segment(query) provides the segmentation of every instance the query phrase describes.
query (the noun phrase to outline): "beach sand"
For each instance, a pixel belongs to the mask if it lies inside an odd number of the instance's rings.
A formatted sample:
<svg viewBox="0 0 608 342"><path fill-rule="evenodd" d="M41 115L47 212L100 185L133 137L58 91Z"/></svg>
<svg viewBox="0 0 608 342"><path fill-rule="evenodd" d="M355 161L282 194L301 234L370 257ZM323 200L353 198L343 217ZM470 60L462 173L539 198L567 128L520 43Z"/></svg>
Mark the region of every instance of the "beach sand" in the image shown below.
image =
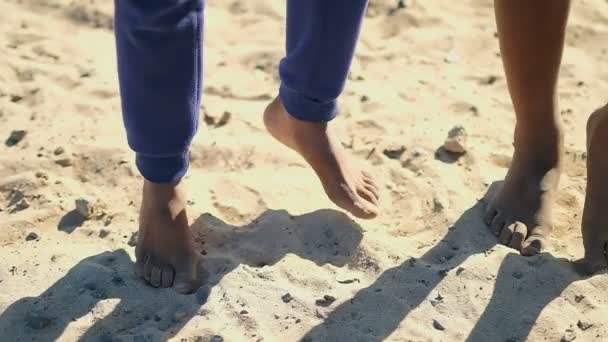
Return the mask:
<svg viewBox="0 0 608 342"><path fill-rule="evenodd" d="M574 1L560 80L561 112L567 134L565 166L555 212L555 229L545 254L527 258L499 244L482 222L483 198L498 187L511 160L514 120L499 53L492 4L489 0L411 2L399 10L394 1L382 0L371 3L335 126L349 152L379 179L383 214L371 221L355 220L336 208L326 197L317 178L300 157L274 141L264 130L261 113L278 88L277 64L284 53L284 1L212 1L208 3L205 42L205 84L200 129L192 148L192 166L186 181L190 193L189 214L193 231L209 272L207 285L190 297L148 287L132 273L141 182L122 125L112 28L112 1L3 0L0 7L0 341L340 341L604 341L608 332L608 279L605 274L586 279L573 272L571 261L583 257L580 222L585 186L585 125L588 114L605 102L608 88L608 3L598 0ZM465 154L457 158L440 149L450 129L462 125L468 134ZM86 198L95 213L85 221L75 209L75 199ZM4 144L13 131L26 131L18 144Z"/></svg>

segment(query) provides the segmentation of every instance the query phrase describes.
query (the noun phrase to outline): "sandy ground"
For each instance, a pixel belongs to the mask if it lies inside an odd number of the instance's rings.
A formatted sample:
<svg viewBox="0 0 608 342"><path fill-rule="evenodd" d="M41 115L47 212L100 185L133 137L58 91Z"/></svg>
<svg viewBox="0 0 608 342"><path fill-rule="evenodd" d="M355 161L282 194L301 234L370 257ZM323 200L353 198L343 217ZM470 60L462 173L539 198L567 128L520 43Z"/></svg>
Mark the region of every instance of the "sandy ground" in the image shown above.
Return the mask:
<svg viewBox="0 0 608 342"><path fill-rule="evenodd" d="M513 116L500 61L492 7L490 0L448 1L416 1L412 7L395 11L395 1L373 1L342 103L342 115L335 122L345 146L382 181L383 215L372 221L355 221L328 202L317 179L298 156L275 143L264 131L260 113L278 89L277 66L284 47L284 1L210 1L207 13L205 92L200 131L192 150L192 168L187 180L190 191L190 220L210 272L207 286L190 297L148 287L133 275L132 233L136 230L141 178L136 172L121 121L112 29L112 1L5 0L0 3L0 226L0 341L16 341L424 341L605 341L608 333L608 279L604 274L586 280L574 274L570 261L582 256L580 221L585 182L584 126L589 113L604 102L608 85L608 4L601 0L578 0L573 7L560 83L562 116L567 130L566 167L555 212L556 226L548 253L528 259L497 243L481 222L482 198L506 173L512 150ZM467 153L457 160L438 151L451 128L461 125L468 131ZM84 222L74 209L77 198L89 198L97 212ZM17 129L27 133L14 147L3 142ZM226 125L216 125L225 112L231 114Z"/></svg>

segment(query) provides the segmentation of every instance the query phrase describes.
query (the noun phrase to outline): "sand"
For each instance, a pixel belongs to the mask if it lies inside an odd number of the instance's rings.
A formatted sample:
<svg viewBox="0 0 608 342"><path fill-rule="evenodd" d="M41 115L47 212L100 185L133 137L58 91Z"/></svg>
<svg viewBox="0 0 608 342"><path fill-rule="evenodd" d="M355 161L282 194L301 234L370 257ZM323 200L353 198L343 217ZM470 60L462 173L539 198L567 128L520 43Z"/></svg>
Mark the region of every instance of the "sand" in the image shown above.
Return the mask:
<svg viewBox="0 0 608 342"><path fill-rule="evenodd" d="M435 341L604 341L608 332L608 279L604 274L585 279L574 273L570 262L582 256L580 220L585 184L585 123L590 111L603 104L608 86L608 4L600 0L574 1L560 82L561 109L566 131L566 165L555 214L556 226L547 253L528 259L498 244L482 223L483 198L504 176L511 159L514 119L500 60L491 0L416 1L409 7L397 10L394 0L372 2L347 87L341 99L342 115L334 122L346 148L382 182L382 215L373 221L353 220L327 200L315 175L298 156L273 141L264 131L260 113L278 89L277 65L284 49L284 1L210 1L207 12L205 91L200 130L192 149L192 168L186 180L190 191L189 216L209 273L207 285L191 297L148 287L132 273L133 260L132 233L136 230L141 181L122 127L113 38L111 1L7 0L0 2L0 274L0 341ZM439 150L450 130L459 125L467 131L466 154L456 159ZM75 199L86 198L95 212L85 221L75 210ZM27 131L19 142L9 147L4 142L16 130ZM222 116L230 116L225 125L216 125Z"/></svg>

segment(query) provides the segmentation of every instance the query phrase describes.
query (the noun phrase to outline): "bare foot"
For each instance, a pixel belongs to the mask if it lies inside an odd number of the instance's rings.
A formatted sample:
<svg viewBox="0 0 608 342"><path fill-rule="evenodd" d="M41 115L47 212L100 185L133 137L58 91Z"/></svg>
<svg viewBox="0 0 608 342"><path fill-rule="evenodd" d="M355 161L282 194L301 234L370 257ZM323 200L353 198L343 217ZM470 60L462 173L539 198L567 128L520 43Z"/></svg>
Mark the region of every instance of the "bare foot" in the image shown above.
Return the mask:
<svg viewBox="0 0 608 342"><path fill-rule="evenodd" d="M136 249L136 272L152 286L165 288L172 287L178 292L186 294L194 292L201 286L203 279L202 258L195 250L193 240L188 225L188 221L186 213L186 199L184 190L182 185L157 184L145 181L143 189L143 197L140 215L140 223L139 234Z"/></svg>
<svg viewBox="0 0 608 342"><path fill-rule="evenodd" d="M587 128L587 148L588 152L587 167L587 183L586 198L582 223L582 231L585 250L585 256L584 265L586 273L594 273L608 266L607 252L608 242L608 153L606 149L608 145L608 104L592 114L588 121Z"/></svg>
<svg viewBox="0 0 608 342"><path fill-rule="evenodd" d="M502 188L486 207L485 222L499 238L500 243L521 251L522 255L530 256L540 253L546 244L546 240L552 229L552 209L561 171L562 136L559 128L552 130L545 126L543 129L527 134L516 133L514 155Z"/></svg>
<svg viewBox="0 0 608 342"><path fill-rule="evenodd" d="M269 133L280 142L299 153L311 166L320 179L326 193L335 204L351 213L356 217L368 219L376 217L378 213L378 189L374 182L369 175L357 168L347 157L340 143L332 133L328 123L316 123L297 120L287 113L280 99L276 99L268 105L264 114L264 122Z"/></svg>

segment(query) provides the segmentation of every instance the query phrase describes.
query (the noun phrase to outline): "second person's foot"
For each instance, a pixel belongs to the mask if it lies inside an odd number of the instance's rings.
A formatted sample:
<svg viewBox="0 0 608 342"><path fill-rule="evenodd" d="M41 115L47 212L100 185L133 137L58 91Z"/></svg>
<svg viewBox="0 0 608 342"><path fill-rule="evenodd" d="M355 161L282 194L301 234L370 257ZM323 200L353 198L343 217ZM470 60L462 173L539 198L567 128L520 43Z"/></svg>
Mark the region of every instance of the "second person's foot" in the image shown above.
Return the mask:
<svg viewBox="0 0 608 342"><path fill-rule="evenodd" d="M512 162L502 187L486 207L485 222L499 238L500 243L511 247L520 251L522 255L530 256L540 253L546 245L546 240L552 229L552 210L561 172L561 161L562 137L559 128L552 130L548 127L536 131L532 130L528 133L516 132L515 150Z"/></svg>
<svg viewBox="0 0 608 342"><path fill-rule="evenodd" d="M299 153L304 158L317 174L327 195L335 204L359 218L370 219L376 217L378 213L379 192L376 184L368 174L361 170L349 159L339 141L332 133L328 123L321 123L301 121L293 117L287 112L280 99L276 98L266 109L264 115L264 123L270 134L280 142Z"/></svg>

